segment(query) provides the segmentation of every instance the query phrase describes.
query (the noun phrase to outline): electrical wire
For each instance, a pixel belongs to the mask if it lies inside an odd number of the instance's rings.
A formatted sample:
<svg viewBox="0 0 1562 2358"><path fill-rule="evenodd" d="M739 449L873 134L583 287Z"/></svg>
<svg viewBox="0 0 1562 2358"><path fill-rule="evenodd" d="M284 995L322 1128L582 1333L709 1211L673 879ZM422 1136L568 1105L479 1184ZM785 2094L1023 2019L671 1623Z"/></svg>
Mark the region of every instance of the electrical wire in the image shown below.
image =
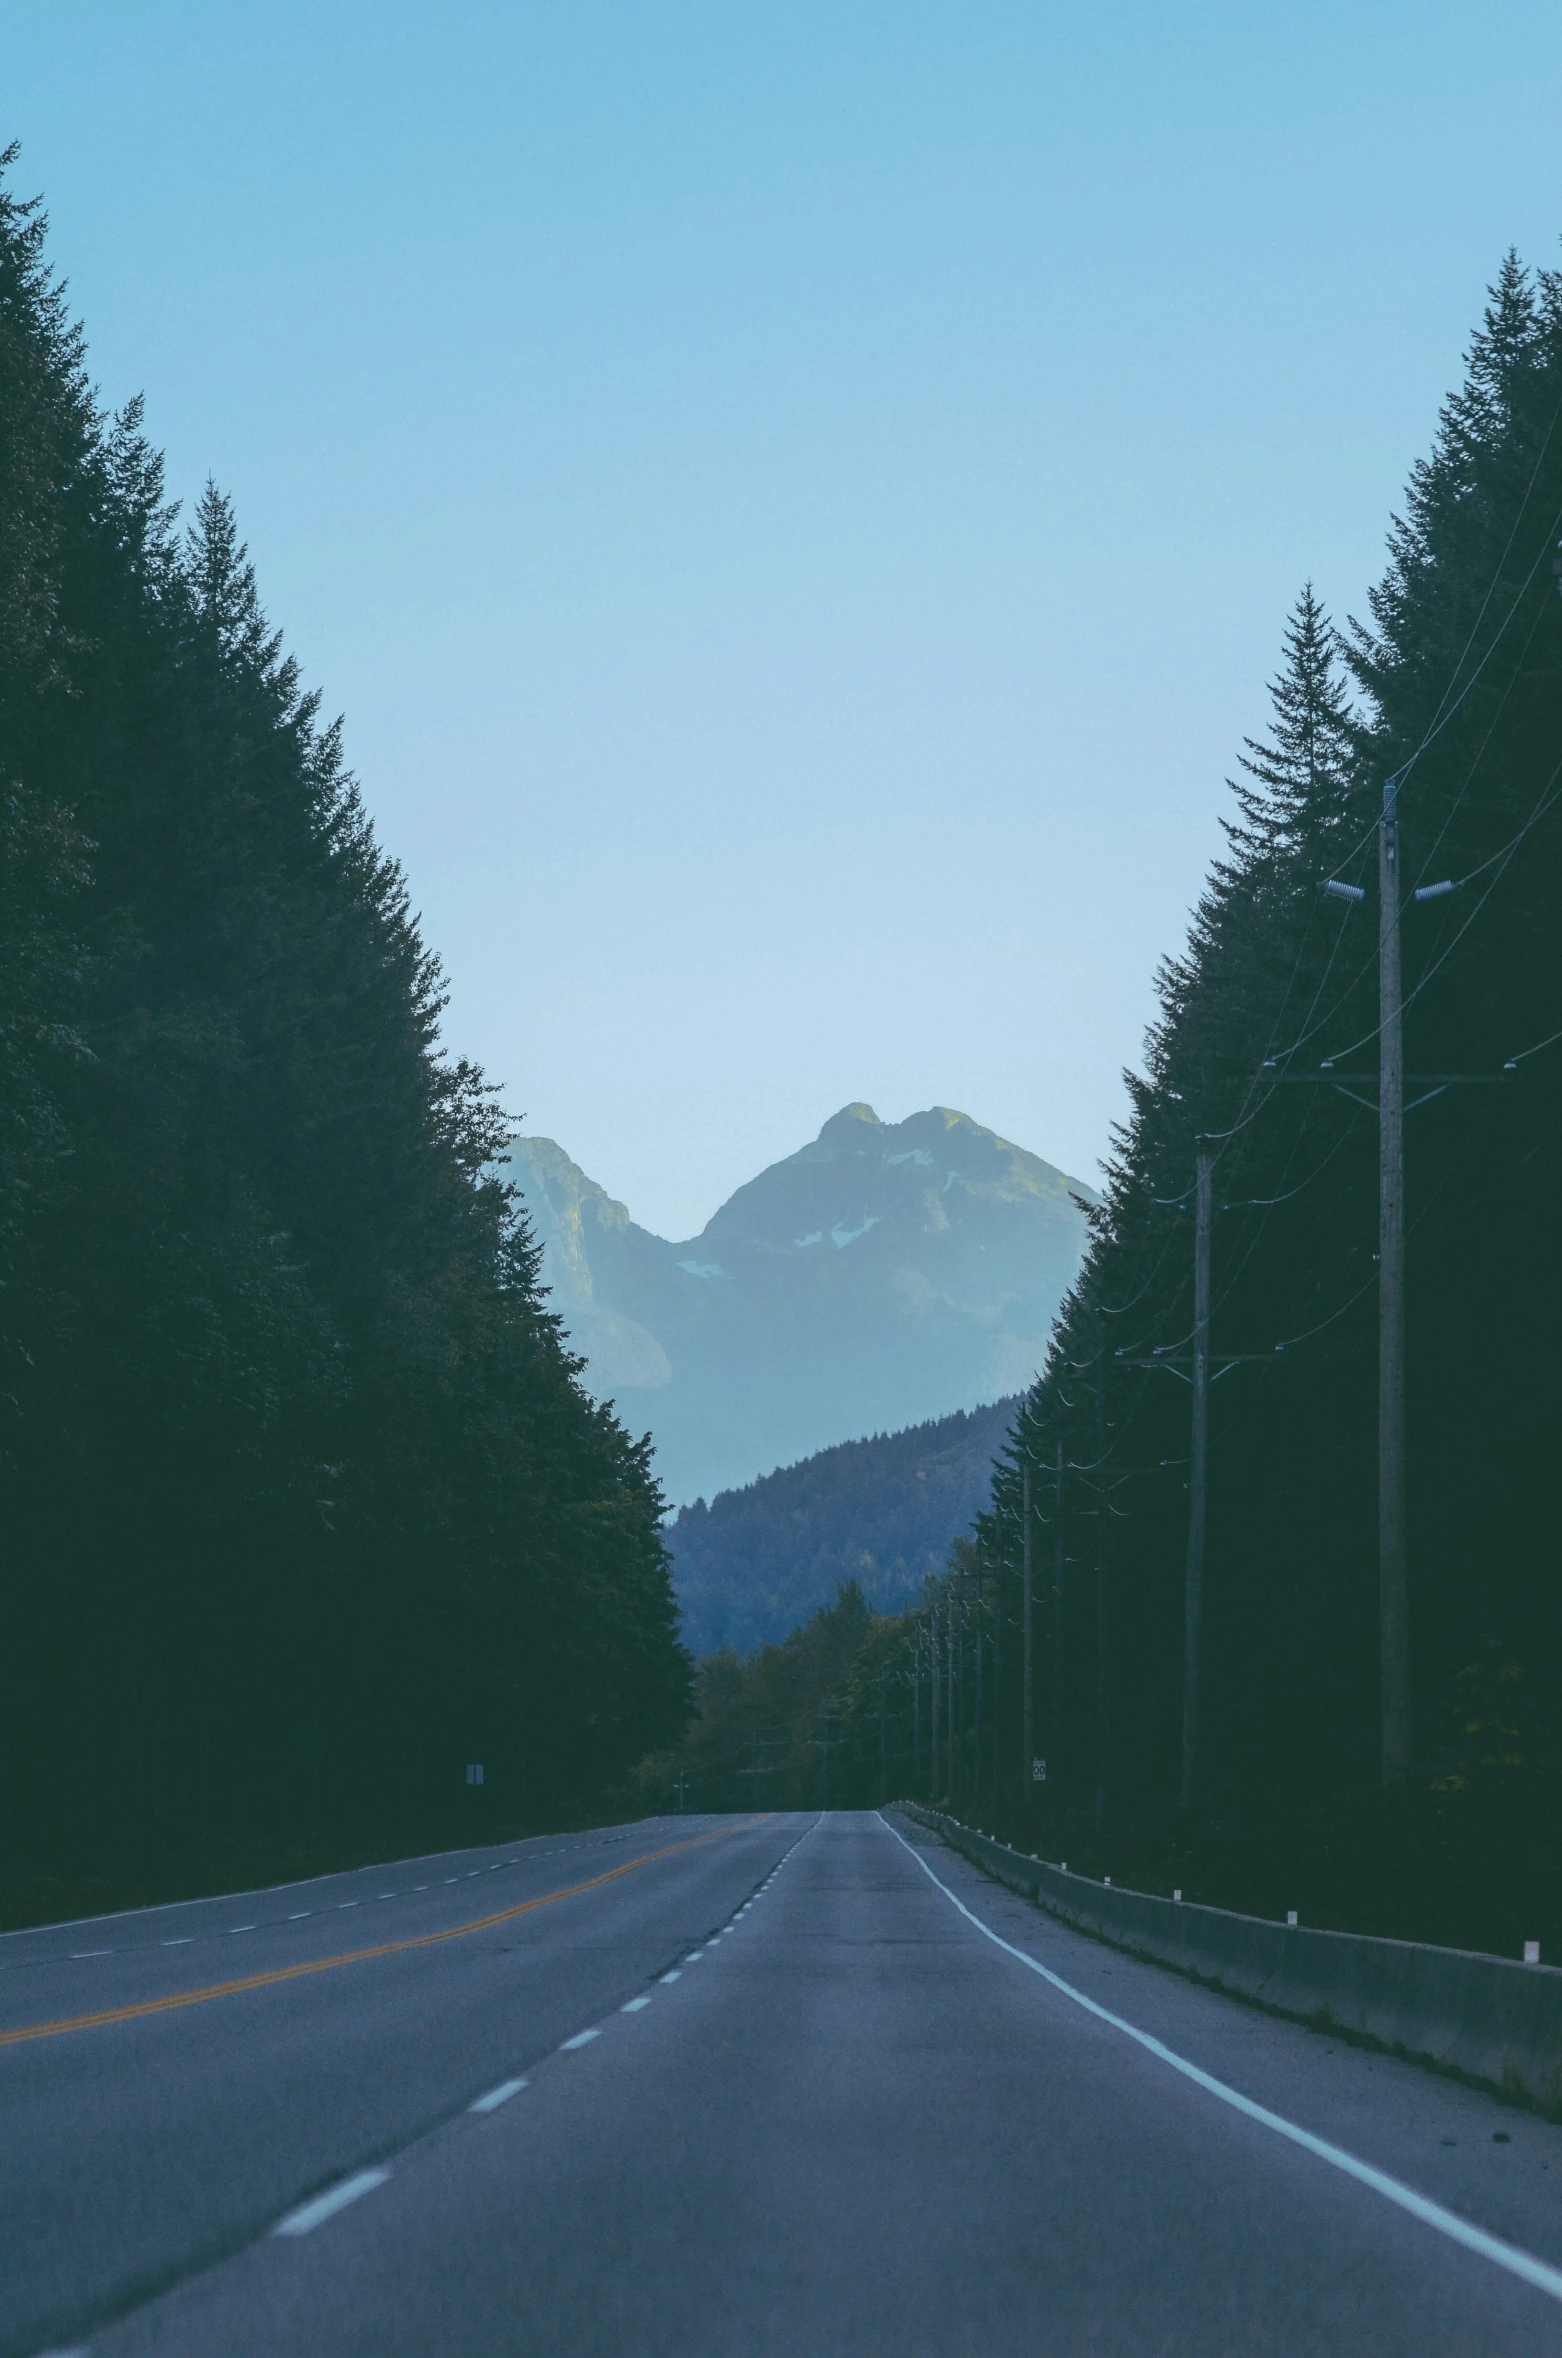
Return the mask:
<svg viewBox="0 0 1562 2358"><path fill-rule="evenodd" d="M1354 992L1371 972L1376 962L1377 951L1375 946L1366 952L1342 994L1325 1015L1314 1020L1317 1006L1327 974L1322 978L1303 1030L1282 1054L1278 1061L1287 1061L1331 1024ZM1468 769L1455 797L1454 802L1418 873L1424 878L1434 854L1475 776L1506 705L1533 640L1539 621L1539 611L1514 672L1493 715L1485 737ZM1503 855L1499 853L1460 881L1461 885L1471 880ZM1341 939L1344 935L1350 912L1342 912ZM1379 823L1374 820L1373 833ZM1348 861L1336 865L1349 865Z"/></svg>
<svg viewBox="0 0 1562 2358"><path fill-rule="evenodd" d="M1395 774L1396 788L1402 789L1419 759L1449 725L1496 654L1562 524L1561 507L1486 650L1456 695L1452 693L1491 605L1562 413L1562 402L1559 398L1510 528L1509 534L1469 633L1430 722L1413 752ZM1343 920L1314 990L1302 1031L1277 1058L1273 1044L1306 950L1310 928L1305 927L1272 1026L1265 1057L1247 1085L1236 1121L1223 1131L1200 1133L1200 1139L1224 1148L1266 1109L1275 1094L1275 1086L1266 1088L1256 1104L1249 1104L1254 1089L1262 1087L1262 1074L1277 1062L1287 1062L1332 1021L1370 970L1374 958L1365 958L1327 1014L1320 1018L1316 1013L1347 932ZM1512 840L1460 882L1469 882L1494 867L1500 871L1445 949L1402 1002L1408 1008L1441 969L1485 907L1509 859L1557 798L1547 794ZM1480 745L1421 867L1423 875L1473 782L1540 626L1539 610ZM1261 1242L1269 1211L1299 1195L1328 1167L1351 1133L1347 1130L1306 1180L1272 1198L1240 1199L1222 1209L1257 1208L1265 1212L1220 1298L1227 1299ZM1153 1270L1131 1301L1108 1312L1119 1316L1137 1304L1152 1285L1170 1247L1169 1237ZM1276 1348L1278 1353L1322 1330L1360 1298L1359 1292L1325 1321ZM1346 867L1372 839L1380 823L1376 818L1335 867ZM1195 1191L1197 1182L1180 1196L1149 1199L1159 1208L1177 1208L1186 1204ZM1348 1056L1380 1035L1381 1023L1337 1055ZM1532 1054L1562 1038L1561 1031L1522 1055ZM1562 771L1561 762L1548 781L1548 791ZM1176 1343L1161 1349L1177 1350Z"/></svg>
<svg viewBox="0 0 1562 2358"><path fill-rule="evenodd" d="M1414 751L1393 775L1402 789L1415 763L1450 722L1502 642L1562 524L1562 507L1557 511L1535 557L1488 648L1452 703L1448 701L1496 591L1562 413L1562 402L1559 398L1480 608L1429 725ZM1538 607L1528 638L1486 734L1420 871L1422 876L1468 790L1538 630L1543 609ZM1320 989L1301 1034L1282 1055L1286 1061L1329 1023L1345 1001L1339 999L1326 1017L1313 1021ZM1376 817L1347 853L1335 860L1335 871L1348 867L1373 838L1381 821ZM1346 992L1352 991L1370 969L1370 958L1362 963Z"/></svg>
<svg viewBox="0 0 1562 2358"><path fill-rule="evenodd" d="M1521 1062L1562 1040L1562 1029L1528 1048L1518 1052L1514 1057L1508 1060L1505 1069L1515 1067Z"/></svg>
<svg viewBox="0 0 1562 2358"><path fill-rule="evenodd" d="M1330 1164L1346 1142L1349 1134L1346 1130L1329 1150L1319 1165L1302 1181L1282 1194L1266 1198L1237 1199L1218 1205L1217 1210L1224 1211L1255 1207L1272 1208L1290 1201L1302 1193Z"/></svg>
<svg viewBox="0 0 1562 2358"><path fill-rule="evenodd" d="M1277 1357L1293 1349L1334 1324L1350 1310L1363 1296L1377 1285L1378 1273L1374 1267L1373 1273L1337 1309L1308 1329L1275 1345L1274 1350Z"/></svg>
<svg viewBox="0 0 1562 2358"><path fill-rule="evenodd" d="M1522 827L1472 875L1479 875L1501 863L1504 869L1526 837L1562 798L1562 790L1556 783L1562 776L1562 761L1558 762L1549 776L1541 798ZM1408 994L1402 994L1399 1011L1402 1017L1436 976L1486 907L1501 878L1501 868L1450 941ZM1334 1063L1379 1039L1384 1025L1380 1022L1334 1055Z"/></svg>
<svg viewBox="0 0 1562 2358"><path fill-rule="evenodd" d="M1562 507L1556 513L1538 552L1493 640L1468 680L1446 712L1442 710L1480 628L1517 534L1540 470L1562 412L1562 400L1558 401L1507 541L1471 631L1434 718L1409 761L1396 774L1398 784L1402 786L1415 762L1450 722L1496 650L1544 558L1562 528Z"/></svg>
<svg viewBox="0 0 1562 2358"><path fill-rule="evenodd" d="M1543 603L1537 603L1535 615L1528 635L1501 696L1491 714L1485 734L1443 819L1425 854L1416 881L1424 879L1472 784L1527 661L1547 608Z"/></svg>
<svg viewBox="0 0 1562 2358"><path fill-rule="evenodd" d="M1269 1211L1266 1207L1260 1221L1254 1226L1234 1267L1226 1274L1223 1284L1212 1300L1211 1315L1225 1306L1241 1282L1267 1231ZM1360 1125L1360 1112L1358 1109L1347 1121L1331 1149L1307 1180L1289 1193L1299 1193L1326 1169L1333 1158L1352 1139ZM1315 1110L1315 1105L1309 1105L1293 1140L1281 1174L1282 1181L1286 1178L1302 1145ZM1278 1201L1288 1200L1288 1196L1281 1196Z"/></svg>
<svg viewBox="0 0 1562 2358"><path fill-rule="evenodd" d="M1115 1317L1125 1315L1135 1307L1152 1286L1179 1232L1172 1228L1168 1233L1156 1261L1137 1294L1121 1305L1095 1304L1104 1316ZM1184 1201L1187 1199L1165 1199L1169 1201ZM1151 1199L1158 1202L1163 1199Z"/></svg>

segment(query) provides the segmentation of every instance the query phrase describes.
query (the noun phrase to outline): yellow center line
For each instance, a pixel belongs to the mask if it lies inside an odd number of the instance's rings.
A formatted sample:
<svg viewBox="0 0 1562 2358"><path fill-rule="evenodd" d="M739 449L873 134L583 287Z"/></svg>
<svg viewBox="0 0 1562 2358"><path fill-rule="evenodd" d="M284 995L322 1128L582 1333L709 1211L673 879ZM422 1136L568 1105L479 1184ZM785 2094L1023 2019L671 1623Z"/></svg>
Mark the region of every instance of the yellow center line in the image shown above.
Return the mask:
<svg viewBox="0 0 1562 2358"><path fill-rule="evenodd" d="M543 1907L602 1887L642 1866L728 1834L749 1830L765 1822L768 1812L734 1827L723 1827L626 1861L592 1878L456 1926L238 1978L184 1992L68 2018L0 2031L0 2047L128 2021L290 1981L295 1979L456 1939L512 1920Z"/></svg>

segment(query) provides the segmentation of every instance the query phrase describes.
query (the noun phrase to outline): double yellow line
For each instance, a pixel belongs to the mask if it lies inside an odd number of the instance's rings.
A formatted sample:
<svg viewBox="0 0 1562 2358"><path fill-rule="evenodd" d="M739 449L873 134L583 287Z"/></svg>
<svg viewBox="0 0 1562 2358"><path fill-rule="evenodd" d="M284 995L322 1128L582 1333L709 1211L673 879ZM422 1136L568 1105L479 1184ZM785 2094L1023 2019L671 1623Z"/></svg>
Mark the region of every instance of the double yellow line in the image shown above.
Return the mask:
<svg viewBox="0 0 1562 2358"><path fill-rule="evenodd" d="M513 1920L548 1905L599 1889L644 1865L732 1833L749 1830L765 1821L763 1815L731 1827L724 1827L636 1857L587 1880L449 1928L234 1979L183 1992L67 2018L0 2031L0 2047L120 2023L271 1986L308 1976L457 1939Z"/></svg>

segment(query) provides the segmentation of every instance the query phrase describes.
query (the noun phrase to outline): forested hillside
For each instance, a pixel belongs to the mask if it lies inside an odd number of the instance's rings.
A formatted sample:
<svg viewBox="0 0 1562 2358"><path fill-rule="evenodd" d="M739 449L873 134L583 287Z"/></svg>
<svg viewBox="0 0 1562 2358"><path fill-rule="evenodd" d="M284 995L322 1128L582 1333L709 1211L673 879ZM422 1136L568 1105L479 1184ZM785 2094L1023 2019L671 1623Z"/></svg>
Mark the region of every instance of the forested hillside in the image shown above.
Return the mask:
<svg viewBox="0 0 1562 2358"><path fill-rule="evenodd" d="M406 1831L468 1807L464 1764L482 1760L489 1808L533 1816L598 1788L680 1724L687 1686L645 1451L585 1395L536 1284L536 1251L489 1168L507 1127L483 1075L440 1048L441 977L327 724L264 616L229 506L213 491L181 532L136 412L108 420L92 398L81 341L48 277L40 216L7 196L0 206L0 1505L0 1839L17 1857L108 1857L233 1829L329 1824Z"/></svg>
<svg viewBox="0 0 1562 2358"><path fill-rule="evenodd" d="M1286 629L1269 728L1240 761L1222 856L1161 983L1161 1008L1116 1146L1088 1255L971 1540L921 1606L892 1621L856 1612L849 1646L798 1633L795 1666L831 1655L830 1675L778 1729L764 1725L758 1698L787 1687L776 1666L709 1665L706 1720L686 1751L735 1792L742 1727L786 1741L793 1793L868 1798L911 1788L1102 1870L1269 1912L1515 1950L1520 1934L1562 1941L1562 1850L1553 1833L1562 1772L1561 1225L1562 1071L1562 276L1506 264L1428 458L1416 464L1367 620L1338 629L1306 589ZM1397 780L1407 1116L1408 1528L1412 1735L1409 1771L1382 1792L1378 1542L1379 828L1386 780ZM1192 1811L1181 1810L1196 1156L1213 1156L1208 1527L1195 1728L1200 1777ZM1032 1721L1024 1721L1026 1476L1030 1502Z"/></svg>
<svg viewBox="0 0 1562 2358"><path fill-rule="evenodd" d="M1387 779L1397 780L1407 1118L1409 1539L1415 1771L1421 1784L1462 1785L1551 1770L1562 1725L1556 1469L1562 1437L1562 1237L1555 1211L1562 1122L1562 609L1556 560L1562 516L1562 278L1506 265L1429 458L1415 466L1368 619L1337 634L1309 591L1292 616L1268 734L1246 750L1227 836L1184 949L1163 968L1160 1014L1118 1143L1090 1252L981 1533L1010 1562L1028 1452L1035 1510L1063 1574L1047 1603L1045 1744L1065 1789L1163 1793L1178 1783L1190 1404L1186 1381L1139 1361L1189 1348L1196 1142L1214 1153L1211 1354L1260 1354L1217 1375L1211 1394L1208 1546L1198 1741L1210 1790L1376 1783L1380 1742L1378 1626L1378 823ZM1362 902L1319 891L1328 879L1360 888Z"/></svg>
<svg viewBox="0 0 1562 2358"><path fill-rule="evenodd" d="M1015 1415L1012 1399L826 1450L744 1487L683 1509L667 1531L686 1643L697 1656L728 1646L743 1654L782 1639L825 1606L849 1580L875 1612L898 1612L929 1576L943 1572L954 1539L967 1529L987 1498L995 1458Z"/></svg>

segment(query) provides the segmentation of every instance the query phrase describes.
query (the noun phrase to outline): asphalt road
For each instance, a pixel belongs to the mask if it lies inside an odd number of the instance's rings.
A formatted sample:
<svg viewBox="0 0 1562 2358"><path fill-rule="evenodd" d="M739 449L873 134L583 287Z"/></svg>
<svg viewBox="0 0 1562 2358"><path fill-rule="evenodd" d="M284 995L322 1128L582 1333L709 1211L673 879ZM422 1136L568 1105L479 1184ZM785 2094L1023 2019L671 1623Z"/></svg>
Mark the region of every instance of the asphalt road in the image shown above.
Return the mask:
<svg viewBox="0 0 1562 2358"><path fill-rule="evenodd" d="M901 1820L837 1816L661 1821L0 1940L0 2352L91 2350L96 2358L675 2358L1042 2358L1074 2353L1492 2358L1562 2349L1562 2130L1408 2065L1263 2016L1067 1932Z"/></svg>

